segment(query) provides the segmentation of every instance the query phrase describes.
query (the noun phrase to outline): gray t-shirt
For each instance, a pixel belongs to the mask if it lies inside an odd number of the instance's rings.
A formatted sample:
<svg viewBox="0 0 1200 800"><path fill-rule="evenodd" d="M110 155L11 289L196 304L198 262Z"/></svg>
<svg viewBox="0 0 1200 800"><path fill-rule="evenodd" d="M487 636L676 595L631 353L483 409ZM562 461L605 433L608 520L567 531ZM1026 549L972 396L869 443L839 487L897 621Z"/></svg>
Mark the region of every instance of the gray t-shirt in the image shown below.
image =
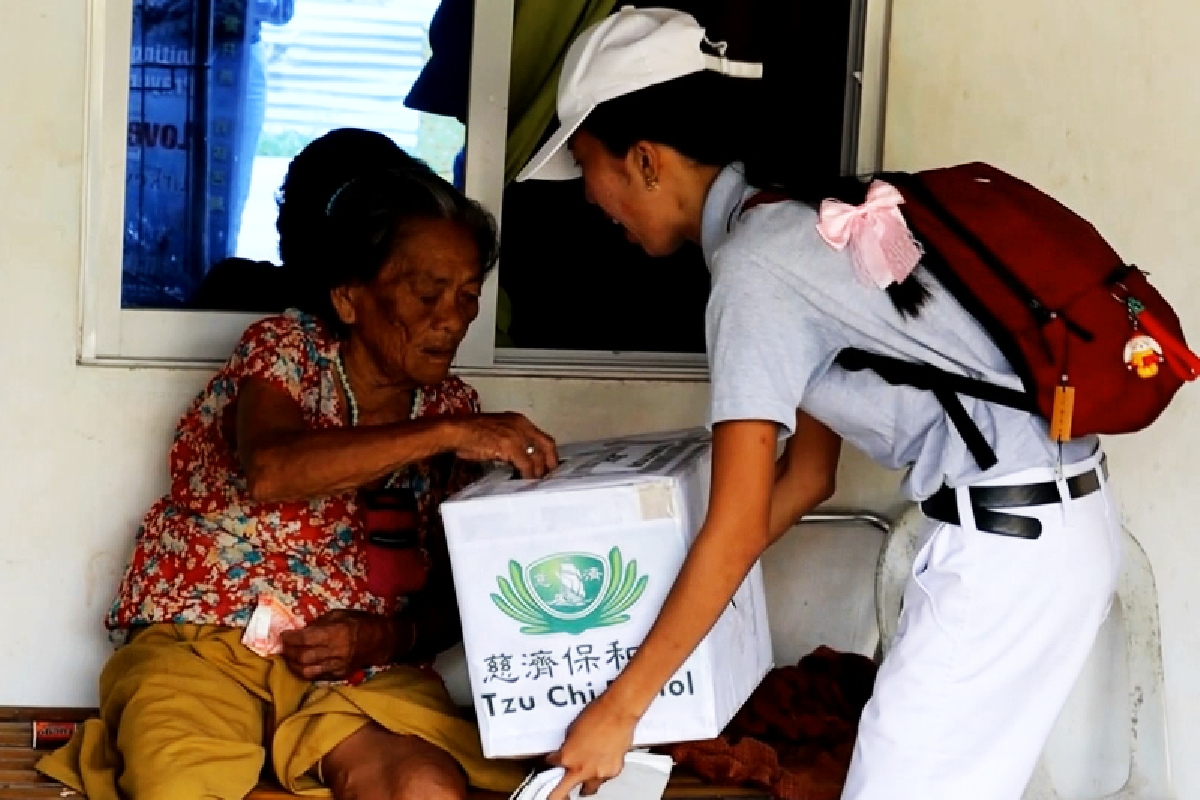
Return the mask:
<svg viewBox="0 0 1200 800"><path fill-rule="evenodd" d="M745 180L740 165L730 165L719 175L708 195L704 210L702 249L714 279L705 319L712 392L710 423L750 419L775 421L791 436L799 407L887 468L910 468L905 490L915 500L925 499L944 484L956 486L1029 468L1054 466L1060 457L1059 446L1049 439L1047 423L1037 416L962 395L959 399L997 455L998 465L982 473L938 401L927 391L889 385L871 371L849 372L832 362L846 346L929 364L942 369L1018 389L1022 387L1010 365L982 327L922 265L917 274L932 296L916 318L904 318L895 310L886 292L858 282L848 253L828 246L816 231L817 213L806 205L791 201L757 206L742 214L741 204L754 190ZM1068 464L1085 459L1096 449L1095 437L1085 437L1062 446L1061 461Z"/></svg>

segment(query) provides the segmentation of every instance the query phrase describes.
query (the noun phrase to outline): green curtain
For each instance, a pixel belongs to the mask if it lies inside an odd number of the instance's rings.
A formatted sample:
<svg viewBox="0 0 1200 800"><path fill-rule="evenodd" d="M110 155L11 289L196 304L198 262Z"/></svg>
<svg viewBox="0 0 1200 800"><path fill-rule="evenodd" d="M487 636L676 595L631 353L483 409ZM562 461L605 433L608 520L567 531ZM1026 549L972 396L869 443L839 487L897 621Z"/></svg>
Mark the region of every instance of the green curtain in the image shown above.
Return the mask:
<svg viewBox="0 0 1200 800"><path fill-rule="evenodd" d="M509 96L508 130L505 165L505 184L512 182L533 155L556 115L557 84L567 49L578 34L591 25L609 15L616 4L616 0L515 0ZM496 326L496 346L514 347L508 332L512 317L511 303L504 288L499 288Z"/></svg>
<svg viewBox="0 0 1200 800"><path fill-rule="evenodd" d="M532 156L556 114L557 83L567 49L578 34L591 25L609 15L616 4L616 0L515 0L509 99L508 132L505 166L505 183L512 182Z"/></svg>

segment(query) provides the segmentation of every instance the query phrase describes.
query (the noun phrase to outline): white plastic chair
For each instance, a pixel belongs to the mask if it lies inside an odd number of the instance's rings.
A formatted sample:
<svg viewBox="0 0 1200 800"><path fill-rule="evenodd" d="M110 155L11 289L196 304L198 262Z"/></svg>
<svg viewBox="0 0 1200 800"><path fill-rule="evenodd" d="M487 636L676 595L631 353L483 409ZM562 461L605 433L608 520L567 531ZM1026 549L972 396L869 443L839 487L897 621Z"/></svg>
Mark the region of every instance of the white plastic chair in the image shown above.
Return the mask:
<svg viewBox="0 0 1200 800"><path fill-rule="evenodd" d="M878 654L879 636L875 598L867 588L873 583L880 553L891 527L890 521L867 511L809 513L763 555L762 563L775 665L793 665L821 644L843 652L854 652L873 658Z"/></svg>
<svg viewBox="0 0 1200 800"><path fill-rule="evenodd" d="M1127 682L1127 719L1130 727L1128 778L1122 788L1097 800L1176 800L1170 770L1158 603L1152 569L1144 550L1128 531L1124 531L1123 564L1109 625L1122 622ZM895 637L904 591L922 536L929 525L915 506L900 518L892 530L880 555L875 591L882 652L886 655ZM1043 754L1022 800L1060 800L1054 786Z"/></svg>

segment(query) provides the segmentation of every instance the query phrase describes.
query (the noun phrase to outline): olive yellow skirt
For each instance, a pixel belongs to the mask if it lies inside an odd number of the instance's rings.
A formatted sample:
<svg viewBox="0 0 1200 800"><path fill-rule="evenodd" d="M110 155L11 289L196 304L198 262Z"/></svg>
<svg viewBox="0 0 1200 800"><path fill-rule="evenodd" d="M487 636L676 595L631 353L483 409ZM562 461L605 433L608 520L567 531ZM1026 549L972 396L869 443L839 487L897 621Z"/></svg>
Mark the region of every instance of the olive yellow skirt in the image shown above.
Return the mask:
<svg viewBox="0 0 1200 800"><path fill-rule="evenodd" d="M313 797L330 795L314 776L319 759L370 720L395 733L417 736L447 752L459 762L473 787L511 793L525 776L525 763L484 759L475 725L461 714L436 676L406 666L385 671L358 686L316 684L293 675L280 657L262 659L240 643L242 630L213 626L160 624L149 627L113 655L100 677L100 718L87 721L67 745L42 759L36 769L95 800L199 797L241 800L259 781L268 757L275 776L287 791Z"/></svg>

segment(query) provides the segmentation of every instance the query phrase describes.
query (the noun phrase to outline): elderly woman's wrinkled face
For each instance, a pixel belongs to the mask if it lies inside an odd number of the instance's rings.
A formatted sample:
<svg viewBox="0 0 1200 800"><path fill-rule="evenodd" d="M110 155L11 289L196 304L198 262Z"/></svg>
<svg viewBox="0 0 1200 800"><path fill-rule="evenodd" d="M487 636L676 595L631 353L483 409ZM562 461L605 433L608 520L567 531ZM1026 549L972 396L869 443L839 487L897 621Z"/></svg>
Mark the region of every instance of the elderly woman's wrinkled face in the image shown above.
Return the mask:
<svg viewBox="0 0 1200 800"><path fill-rule="evenodd" d="M443 381L470 323L478 316L482 277L479 251L469 231L458 222L441 219L416 220L376 278L368 285L345 287L342 303L335 295L335 303L353 338L366 350L377 369L391 382L430 385Z"/></svg>

